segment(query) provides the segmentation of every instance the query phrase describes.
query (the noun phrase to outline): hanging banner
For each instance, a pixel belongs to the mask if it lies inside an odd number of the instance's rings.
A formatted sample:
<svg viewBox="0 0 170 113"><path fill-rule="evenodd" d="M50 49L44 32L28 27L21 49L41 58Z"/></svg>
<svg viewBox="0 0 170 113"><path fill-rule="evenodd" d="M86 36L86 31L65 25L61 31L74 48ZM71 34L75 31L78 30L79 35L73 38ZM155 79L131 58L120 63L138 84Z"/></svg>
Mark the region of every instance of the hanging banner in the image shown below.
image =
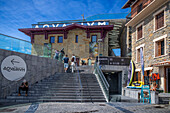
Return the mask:
<svg viewBox="0 0 170 113"><path fill-rule="evenodd" d="M127 85L130 86L132 82L135 69L135 67L133 61L131 60L130 62L128 74L128 80Z"/></svg>
<svg viewBox="0 0 170 113"><path fill-rule="evenodd" d="M140 58L141 64L142 76L141 75L142 79L141 79L143 82L144 70L144 63L143 52L143 48L140 48Z"/></svg>

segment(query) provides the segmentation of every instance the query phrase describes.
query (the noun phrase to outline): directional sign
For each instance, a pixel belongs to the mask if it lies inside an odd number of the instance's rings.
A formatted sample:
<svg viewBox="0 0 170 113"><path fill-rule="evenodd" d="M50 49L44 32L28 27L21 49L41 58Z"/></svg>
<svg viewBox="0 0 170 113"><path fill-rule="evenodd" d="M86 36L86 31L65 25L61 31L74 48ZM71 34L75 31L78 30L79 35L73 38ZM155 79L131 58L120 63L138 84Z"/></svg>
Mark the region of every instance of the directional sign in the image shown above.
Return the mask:
<svg viewBox="0 0 170 113"><path fill-rule="evenodd" d="M13 55L6 57L2 62L1 67L1 71L4 77L9 80L12 81L17 81L24 77L26 73L27 69L25 61L20 57L15 55Z"/></svg>

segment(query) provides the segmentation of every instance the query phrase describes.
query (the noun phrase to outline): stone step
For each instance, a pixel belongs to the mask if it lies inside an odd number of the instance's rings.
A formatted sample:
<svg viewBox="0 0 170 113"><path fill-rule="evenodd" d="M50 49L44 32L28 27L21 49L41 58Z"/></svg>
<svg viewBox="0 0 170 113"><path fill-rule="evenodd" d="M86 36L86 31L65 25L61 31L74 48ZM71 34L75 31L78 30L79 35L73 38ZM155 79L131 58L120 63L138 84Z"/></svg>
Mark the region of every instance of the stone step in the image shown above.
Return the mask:
<svg viewBox="0 0 170 113"><path fill-rule="evenodd" d="M81 87L79 86L67 86L69 87L65 86L51 86L53 87L47 86L42 87L44 86L34 86L30 88L29 89L29 90L34 89L38 90L36 89L41 90L42 89L46 90L51 89L52 90L63 89L67 90L67 89L71 90L69 89L78 89ZM83 89L100 89L100 87L98 86L82 86Z"/></svg>
<svg viewBox="0 0 170 113"><path fill-rule="evenodd" d="M69 98L67 99L71 98L69 99L73 98L76 99L77 98L90 99L88 98L97 99L102 99L105 97L101 96L88 96L90 95L86 96L77 95L73 96L64 96L58 95L60 96L38 96L40 97L36 96L38 97L29 96L25 97L27 96L8 96L7 99L16 100L24 99L25 100L29 100L34 99L32 100L37 99L66 99Z"/></svg>
<svg viewBox="0 0 170 113"><path fill-rule="evenodd" d="M90 74L80 74L81 81L82 85L82 89L80 91L80 85L78 76L80 76L76 73L58 73L54 75L44 79L29 87L28 95L29 96L25 97L25 91L21 91L21 96L17 96L19 95L17 93L13 93L11 96L7 96L7 97L6 101L17 102L15 103L38 102L93 102L106 102L102 92L95 76L96 75ZM1 102L6 100L0 99L0 103Z"/></svg>
<svg viewBox="0 0 170 113"><path fill-rule="evenodd" d="M38 93L28 93L28 96L58 96L62 95L65 96L76 96L77 95L75 91L74 93L44 93L46 94ZM89 95L96 96L100 96L104 94L101 92L96 92L98 93L94 92L83 92L83 96L87 96ZM18 96L18 93L13 93L12 96ZM23 94L22 92L21 96L25 96L24 92Z"/></svg>
<svg viewBox="0 0 170 113"><path fill-rule="evenodd" d="M33 91L28 91L28 95L30 92L32 94L37 93L35 94L48 93L55 93L53 94L58 93L76 93L76 91L68 90L70 91L63 90L53 91L42 91L36 90L38 91L34 90L31 90ZM83 93L90 93L88 92L93 93L99 93L102 91L100 90L94 90L96 91L92 90L88 91L90 90L83 90ZM78 93L80 91L78 90L77 90Z"/></svg>

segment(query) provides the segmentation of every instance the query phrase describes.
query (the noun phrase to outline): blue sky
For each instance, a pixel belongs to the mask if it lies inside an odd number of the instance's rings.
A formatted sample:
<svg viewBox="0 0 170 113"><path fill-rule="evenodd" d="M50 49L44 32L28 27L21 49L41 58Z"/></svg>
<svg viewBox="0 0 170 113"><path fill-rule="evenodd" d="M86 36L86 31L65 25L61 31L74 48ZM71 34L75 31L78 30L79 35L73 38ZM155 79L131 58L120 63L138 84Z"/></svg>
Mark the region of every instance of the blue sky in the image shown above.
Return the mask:
<svg viewBox="0 0 170 113"><path fill-rule="evenodd" d="M81 15L84 14L85 18L91 16L98 14L102 14L109 13L109 14L116 13L124 13L129 11L129 9L121 9L121 7L125 4L127 0L0 0L0 33L18 38L19 38L30 41L30 37L27 36L23 33L19 31L18 32L18 28L31 28L31 24L36 24L37 22L50 21L74 20L80 19L82 19Z"/></svg>

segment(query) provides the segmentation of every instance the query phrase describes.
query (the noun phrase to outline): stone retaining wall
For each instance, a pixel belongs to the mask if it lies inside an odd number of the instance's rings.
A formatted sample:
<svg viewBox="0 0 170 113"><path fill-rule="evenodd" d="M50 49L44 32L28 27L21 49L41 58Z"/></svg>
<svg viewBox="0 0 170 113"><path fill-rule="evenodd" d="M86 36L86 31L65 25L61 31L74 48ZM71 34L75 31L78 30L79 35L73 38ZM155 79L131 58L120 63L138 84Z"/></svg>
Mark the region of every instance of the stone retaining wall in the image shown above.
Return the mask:
<svg viewBox="0 0 170 113"><path fill-rule="evenodd" d="M123 88L123 94L121 95L133 98L138 100L139 99L139 95L137 94L141 93L141 89L133 89ZM158 100L158 94L154 91L150 91L151 95L151 103L154 104L158 104L159 103Z"/></svg>
<svg viewBox="0 0 170 113"><path fill-rule="evenodd" d="M10 81L5 78L2 74L2 72L0 72L0 98L4 98L8 95L12 94L12 93L17 91L19 86L20 86L24 78L25 79L28 81L29 85L31 85L41 80L54 74L59 72L63 72L63 63L61 62L56 61L58 60L47 58L41 57L25 54L12 51L4 50L0 49L0 64L1 64L3 60L7 57L11 55L15 55L21 57L26 63L27 67L27 71L25 75L21 80L17 81Z"/></svg>

